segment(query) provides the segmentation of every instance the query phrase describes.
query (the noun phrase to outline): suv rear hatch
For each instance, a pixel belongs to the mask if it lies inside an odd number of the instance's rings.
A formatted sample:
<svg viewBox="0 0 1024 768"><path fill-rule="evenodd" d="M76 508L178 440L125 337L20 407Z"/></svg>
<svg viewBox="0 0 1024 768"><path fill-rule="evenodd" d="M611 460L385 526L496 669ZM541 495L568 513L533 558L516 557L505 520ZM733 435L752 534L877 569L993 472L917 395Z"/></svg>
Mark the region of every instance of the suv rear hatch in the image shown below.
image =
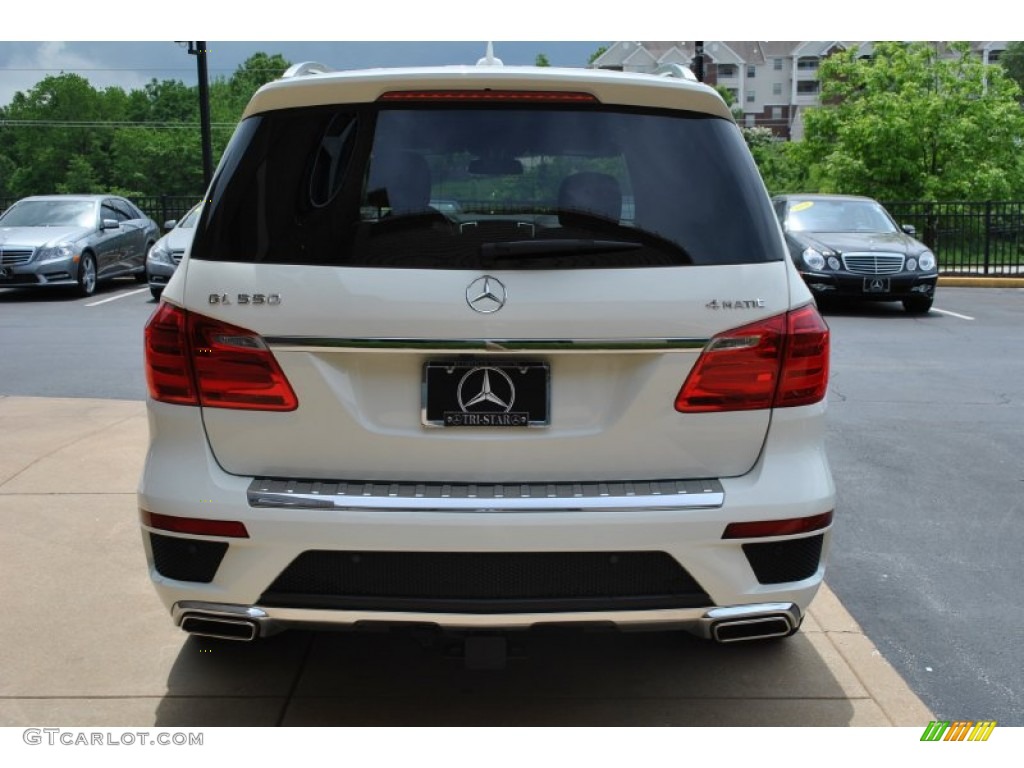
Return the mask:
<svg viewBox="0 0 1024 768"><path fill-rule="evenodd" d="M226 472L263 477L408 482L539 482L724 477L747 473L761 452L790 331L790 275L774 216L743 140L733 122L704 112L608 105L577 94L461 91L387 92L373 103L344 103L341 77L338 102L256 114L245 119L223 158L186 264L180 303L193 314L190 354L207 355L214 381L242 368L217 365L218 354L269 349L298 404L294 408L204 407L203 416L211 448ZM722 332L753 324L753 329L715 343L718 366L701 370L725 395L693 388L687 401L677 400L699 358Z"/></svg>

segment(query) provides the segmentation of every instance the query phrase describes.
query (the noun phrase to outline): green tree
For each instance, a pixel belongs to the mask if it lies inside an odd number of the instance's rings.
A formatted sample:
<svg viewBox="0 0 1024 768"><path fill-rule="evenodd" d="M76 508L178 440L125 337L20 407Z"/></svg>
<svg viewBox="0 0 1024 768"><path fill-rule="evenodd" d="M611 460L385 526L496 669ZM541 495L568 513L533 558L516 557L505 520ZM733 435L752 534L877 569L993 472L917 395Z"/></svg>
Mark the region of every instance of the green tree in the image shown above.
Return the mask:
<svg viewBox="0 0 1024 768"><path fill-rule="evenodd" d="M551 67L550 63L547 57L544 53L538 53L535 59L535 66L540 67Z"/></svg>
<svg viewBox="0 0 1024 768"><path fill-rule="evenodd" d="M103 186L100 182L95 170L87 157L83 156L77 156L70 158L64 179L56 184L55 191L61 194L88 194L104 192Z"/></svg>
<svg viewBox="0 0 1024 768"><path fill-rule="evenodd" d="M164 124L159 127L133 126L119 129L112 139L109 187L129 197L139 195L201 195L203 188L201 141L198 123L178 128Z"/></svg>
<svg viewBox="0 0 1024 768"><path fill-rule="evenodd" d="M87 125L105 120L104 99L85 78L75 74L67 73L44 78L28 92L17 92L7 108L5 118L16 123L7 129L3 138L6 154L14 168L6 185L15 196L53 192L66 182L69 172L75 177L84 169L80 164L73 168L69 165L74 157L88 158L99 182L103 180L111 136L110 129ZM61 125L74 122L75 127Z"/></svg>
<svg viewBox="0 0 1024 768"><path fill-rule="evenodd" d="M1024 91L1024 42L1020 41L1008 43L1006 48L999 60L999 64L1001 64L1009 77L1017 83L1023 93Z"/></svg>
<svg viewBox="0 0 1024 768"><path fill-rule="evenodd" d="M1021 91L1000 66L985 66L963 43L951 44L947 52L930 43L879 43L871 59L857 59L852 51L838 53L823 62L819 71L823 107L808 110L805 115L805 139L794 153L808 170L808 188L827 192L858 193L886 199L970 200L1005 199L1024 194L1024 163L1020 145L1024 137L1024 115L1017 102Z"/></svg>

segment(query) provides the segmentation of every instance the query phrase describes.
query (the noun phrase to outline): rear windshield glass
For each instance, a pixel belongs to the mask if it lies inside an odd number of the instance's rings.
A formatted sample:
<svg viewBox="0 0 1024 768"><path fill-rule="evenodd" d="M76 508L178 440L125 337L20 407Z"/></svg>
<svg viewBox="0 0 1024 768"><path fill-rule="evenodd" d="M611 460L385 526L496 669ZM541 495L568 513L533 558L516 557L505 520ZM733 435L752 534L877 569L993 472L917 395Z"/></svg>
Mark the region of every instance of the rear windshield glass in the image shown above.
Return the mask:
<svg viewBox="0 0 1024 768"><path fill-rule="evenodd" d="M727 120L691 113L570 106L460 105L368 105L301 108L251 117L239 127L221 163L192 248L193 259L367 267L544 269L731 264L781 260L783 256L773 211L737 127Z"/></svg>

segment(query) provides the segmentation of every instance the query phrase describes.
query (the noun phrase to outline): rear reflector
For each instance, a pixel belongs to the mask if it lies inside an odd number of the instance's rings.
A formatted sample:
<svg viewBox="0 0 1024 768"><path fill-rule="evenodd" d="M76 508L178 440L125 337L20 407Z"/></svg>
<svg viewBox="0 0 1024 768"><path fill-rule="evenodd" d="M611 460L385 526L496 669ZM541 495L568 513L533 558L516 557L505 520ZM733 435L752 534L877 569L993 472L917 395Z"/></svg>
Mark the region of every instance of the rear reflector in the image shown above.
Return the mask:
<svg viewBox="0 0 1024 768"><path fill-rule="evenodd" d="M804 307L717 335L712 339L695 364L675 401L676 410L686 413L720 412L806 405L821 401L826 395L829 370L829 329L812 304Z"/></svg>
<svg viewBox="0 0 1024 768"><path fill-rule="evenodd" d="M179 533L212 536L240 538L248 538L247 530L242 522L181 517L152 513L141 508L140 515L143 524L149 527Z"/></svg>
<svg viewBox="0 0 1024 768"><path fill-rule="evenodd" d="M437 102L441 101L454 102L521 102L544 103L562 102L579 103L595 103L599 100L591 94L576 92L539 91L461 90L438 90L436 91L399 91L383 93L379 98L380 101L400 102Z"/></svg>
<svg viewBox="0 0 1024 768"><path fill-rule="evenodd" d="M276 360L259 335L251 331L184 310L163 302L150 319L145 330L145 351L147 380L151 397L158 401L179 404L238 409L281 411L293 411L298 405L296 396Z"/></svg>
<svg viewBox="0 0 1024 768"><path fill-rule="evenodd" d="M738 523L732 523L727 526L723 534L722 539L743 539L790 535L806 533L825 528L832 524L833 510L812 517Z"/></svg>

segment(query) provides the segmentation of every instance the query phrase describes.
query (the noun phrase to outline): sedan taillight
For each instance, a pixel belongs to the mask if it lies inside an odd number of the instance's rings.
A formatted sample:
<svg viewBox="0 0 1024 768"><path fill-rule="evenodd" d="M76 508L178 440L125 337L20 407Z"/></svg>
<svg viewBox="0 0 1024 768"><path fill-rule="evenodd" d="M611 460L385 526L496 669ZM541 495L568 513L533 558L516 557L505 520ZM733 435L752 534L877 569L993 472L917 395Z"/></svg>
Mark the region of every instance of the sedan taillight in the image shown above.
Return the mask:
<svg viewBox="0 0 1024 768"><path fill-rule="evenodd" d="M145 328L145 353L147 381L150 395L155 400L168 403L237 409L291 411L299 405L296 396L275 358L259 335L251 331L184 310L164 302L151 317Z"/></svg>
<svg viewBox="0 0 1024 768"><path fill-rule="evenodd" d="M809 305L798 309L725 332L714 337L700 356L676 398L675 405L677 411L688 413L714 412L800 406L817 402L825 398L829 371L829 329L814 306Z"/></svg>

